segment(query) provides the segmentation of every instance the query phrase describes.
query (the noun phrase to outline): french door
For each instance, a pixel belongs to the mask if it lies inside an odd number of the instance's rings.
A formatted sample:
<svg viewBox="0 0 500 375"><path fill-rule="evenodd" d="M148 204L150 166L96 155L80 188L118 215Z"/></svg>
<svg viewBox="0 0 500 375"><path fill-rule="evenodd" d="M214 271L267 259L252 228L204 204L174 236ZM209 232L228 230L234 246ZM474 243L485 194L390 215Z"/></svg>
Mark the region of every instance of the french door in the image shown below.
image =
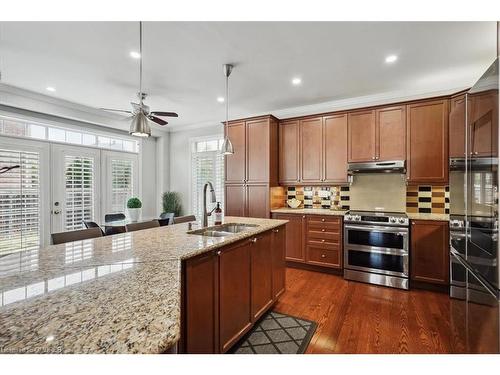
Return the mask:
<svg viewBox="0 0 500 375"><path fill-rule="evenodd" d="M84 228L83 221L99 221L100 217L100 150L88 148L63 145L52 144L51 149L52 171L51 169L52 188L51 211L51 232L53 233Z"/></svg>

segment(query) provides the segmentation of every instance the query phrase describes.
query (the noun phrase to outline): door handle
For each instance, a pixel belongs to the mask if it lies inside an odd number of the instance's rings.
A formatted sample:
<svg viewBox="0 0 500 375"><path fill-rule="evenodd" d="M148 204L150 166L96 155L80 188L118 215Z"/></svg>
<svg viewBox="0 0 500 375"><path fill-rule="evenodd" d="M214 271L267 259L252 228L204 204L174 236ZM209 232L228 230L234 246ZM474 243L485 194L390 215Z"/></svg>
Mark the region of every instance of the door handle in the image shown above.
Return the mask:
<svg viewBox="0 0 500 375"><path fill-rule="evenodd" d="M53 209L52 214L56 214L56 215L61 213L61 211L59 210L54 210Z"/></svg>

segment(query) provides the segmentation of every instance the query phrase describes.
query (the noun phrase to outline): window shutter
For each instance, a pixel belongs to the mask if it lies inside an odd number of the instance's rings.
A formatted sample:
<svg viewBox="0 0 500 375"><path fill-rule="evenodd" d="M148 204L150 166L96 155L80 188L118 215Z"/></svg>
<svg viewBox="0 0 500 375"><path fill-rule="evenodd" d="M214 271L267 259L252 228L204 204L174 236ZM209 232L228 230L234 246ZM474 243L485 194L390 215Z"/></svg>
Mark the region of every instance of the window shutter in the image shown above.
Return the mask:
<svg viewBox="0 0 500 375"><path fill-rule="evenodd" d="M111 159L111 179L112 177L111 206L112 212L125 212L127 200L133 195L133 163L131 160L117 159Z"/></svg>
<svg viewBox="0 0 500 375"><path fill-rule="evenodd" d="M66 197L65 216L65 230L74 230L84 228L83 221L90 221L94 219L94 171L94 159L90 157L72 156L65 156L65 182L66 186L65 193Z"/></svg>
<svg viewBox="0 0 500 375"><path fill-rule="evenodd" d="M0 167L19 165L21 167L0 175L0 255L16 251L24 250L37 249L40 243L40 209L39 160L40 156L38 152L34 152L0 149Z"/></svg>

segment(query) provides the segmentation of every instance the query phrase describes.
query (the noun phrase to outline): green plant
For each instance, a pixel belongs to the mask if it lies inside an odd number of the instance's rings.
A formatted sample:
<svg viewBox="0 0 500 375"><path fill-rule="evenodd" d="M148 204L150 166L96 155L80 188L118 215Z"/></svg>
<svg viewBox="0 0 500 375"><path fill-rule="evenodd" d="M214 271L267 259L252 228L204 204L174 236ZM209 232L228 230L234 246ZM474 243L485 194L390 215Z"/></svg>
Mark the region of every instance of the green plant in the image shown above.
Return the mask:
<svg viewBox="0 0 500 375"><path fill-rule="evenodd" d="M175 192L168 192L168 191L163 193L162 198L163 212L170 213L174 213L174 216L180 216L182 212L181 198L179 193Z"/></svg>
<svg viewBox="0 0 500 375"><path fill-rule="evenodd" d="M136 197L131 197L127 202L127 208L132 209L136 208L140 208L142 207L142 203L140 199Z"/></svg>

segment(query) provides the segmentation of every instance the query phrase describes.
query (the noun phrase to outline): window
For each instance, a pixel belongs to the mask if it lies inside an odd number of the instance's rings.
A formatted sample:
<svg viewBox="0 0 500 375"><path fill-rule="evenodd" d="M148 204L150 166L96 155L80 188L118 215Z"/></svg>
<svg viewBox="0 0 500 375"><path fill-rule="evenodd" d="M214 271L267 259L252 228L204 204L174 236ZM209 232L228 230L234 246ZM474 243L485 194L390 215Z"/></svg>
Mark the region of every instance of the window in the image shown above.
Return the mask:
<svg viewBox="0 0 500 375"><path fill-rule="evenodd" d="M39 153L23 151L0 149L0 167L19 165L20 167L0 175L0 255L17 251L27 251L31 249L37 249L40 243L40 188Z"/></svg>
<svg viewBox="0 0 500 375"><path fill-rule="evenodd" d="M131 160L117 159L113 158L111 161L111 177L112 181L111 192L111 208L112 212L125 212L127 200L133 196L133 163Z"/></svg>
<svg viewBox="0 0 500 375"><path fill-rule="evenodd" d="M83 221L90 221L94 219L94 159L90 157L72 156L65 156L65 211L64 226L65 230L74 230L84 228Z"/></svg>
<svg viewBox="0 0 500 375"><path fill-rule="evenodd" d="M134 140L130 140L109 136L102 136L90 133L83 132L42 124L29 123L23 120L4 117L0 117L0 135L4 134L9 136L24 137L78 145L91 146L100 148L139 153L139 142Z"/></svg>
<svg viewBox="0 0 500 375"><path fill-rule="evenodd" d="M220 154L219 150L223 140L218 138L196 141L192 143L192 184L191 200L192 212L196 215L197 219L201 219L203 215L203 186L208 180L214 185L217 201L221 203L221 208L224 208L224 156ZM210 204L209 210L213 208L213 204Z"/></svg>

